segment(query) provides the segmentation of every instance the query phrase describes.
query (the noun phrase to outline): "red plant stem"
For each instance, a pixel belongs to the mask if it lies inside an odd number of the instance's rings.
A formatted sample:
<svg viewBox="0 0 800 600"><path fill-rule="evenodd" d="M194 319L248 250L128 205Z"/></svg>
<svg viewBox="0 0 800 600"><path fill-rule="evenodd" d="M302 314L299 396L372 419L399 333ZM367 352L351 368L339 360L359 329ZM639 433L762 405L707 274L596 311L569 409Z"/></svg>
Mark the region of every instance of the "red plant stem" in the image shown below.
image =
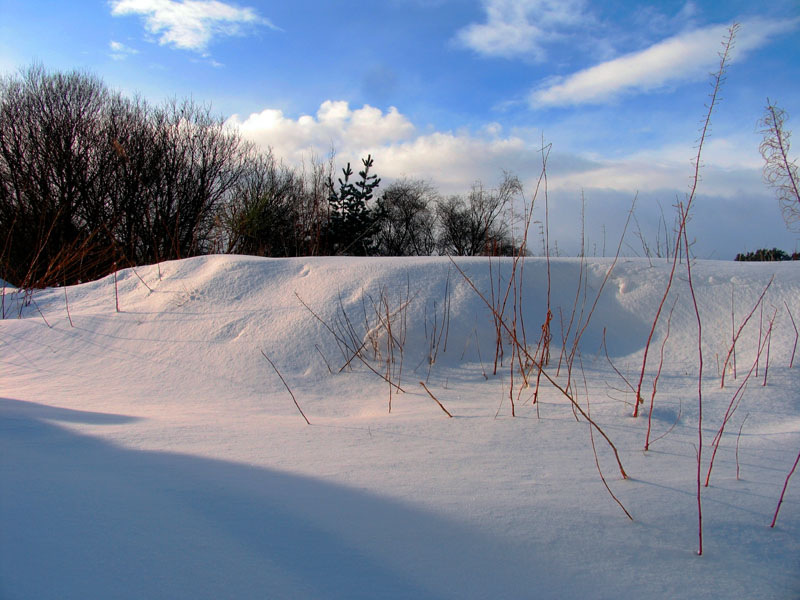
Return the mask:
<svg viewBox="0 0 800 600"><path fill-rule="evenodd" d="M606 342L606 329L604 326L603 333L602 344L608 362L617 375L618 375L631 391L633 393L635 393L635 389L629 381L619 370L614 364L609 355Z"/></svg>
<svg viewBox="0 0 800 600"><path fill-rule="evenodd" d="M749 412L743 420L740 426L737 437L736 450L735 457L736 455L736 479L739 480L740 478L739 452L739 443L742 431L744 424L749 416Z"/></svg>
<svg viewBox="0 0 800 600"><path fill-rule="evenodd" d="M790 161L788 155L789 150L788 141L788 134L786 138L788 144L784 146L784 137L782 134L782 120L776 113L776 106L770 103L767 97L768 108L771 118L771 123L769 127L774 134L774 137L777 142L782 163L781 167L788 176L788 177L794 197L800 202L800 191L798 188L797 177L792 174L797 172L792 168L794 161Z"/></svg>
<svg viewBox="0 0 800 600"><path fill-rule="evenodd" d="M293 393L285 380L279 371L276 366L261 349L261 353L267 361L272 367L281 380L284 385L292 398L298 410L303 417L307 425L312 425L301 408Z"/></svg>
<svg viewBox="0 0 800 600"><path fill-rule="evenodd" d="M698 528L698 556L703 554L702 508L701 495L701 481L703 438L702 432L703 416L703 403L702 390L703 368L702 335L702 324L692 278L691 258L689 254L689 246L685 223L688 215L681 204L679 208L683 224L682 233L686 255L686 261L688 284L692 300L697 323L698 359L698 384L697 388L698 400L698 436L696 480L697 484Z"/></svg>
<svg viewBox="0 0 800 600"><path fill-rule="evenodd" d="M773 315L773 319L769 323L768 331L766 337L766 343L767 347L766 354L764 375L763 386L767 386L767 379L768 375L769 363L771 340L771 333L772 333L775 315ZM777 313L777 308L775 312Z"/></svg>
<svg viewBox="0 0 800 600"><path fill-rule="evenodd" d="M792 368L797 346L798 342L798 329L792 314L786 301L784 301L786 308L791 320L793 327L795 331L795 340L791 357L790 361L789 368Z"/></svg>
<svg viewBox="0 0 800 600"><path fill-rule="evenodd" d="M613 499L620 507L628 518L633 522L634 518L619 499L612 491L605 478L600 465L596 447L594 439L592 426L589 427L591 445L595 460L596 467L600 476L602 482L606 489ZM586 377L581 358L579 356L580 365L584 383L584 388L586 395L586 411L590 416L590 399Z"/></svg>
<svg viewBox="0 0 800 600"><path fill-rule="evenodd" d="M762 340L763 334L763 303L760 308L760 314L759 333L759 337L758 344L760 348ZM759 363L757 360L756 366L756 370L755 374L758 378Z"/></svg>
<svg viewBox="0 0 800 600"><path fill-rule="evenodd" d="M725 379L725 375L728 363L732 355L735 357L735 346L742 331L754 313L756 309L760 307L766 294L774 280L774 275L773 275L756 302L750 312L743 321L733 338L732 344L729 350L723 365L721 377L721 383L720 388L724 388ZM761 345L759 340L759 346Z"/></svg>
<svg viewBox="0 0 800 600"><path fill-rule="evenodd" d="M115 298L116 312L120 312L119 302L118 287L117 274L117 270L116 263L114 263L114 276L115 294Z"/></svg>
<svg viewBox="0 0 800 600"><path fill-rule="evenodd" d="M437 404L446 415L450 418L454 417L441 403L422 381L418 382L425 390L428 394Z"/></svg>
<svg viewBox="0 0 800 600"><path fill-rule="evenodd" d="M720 56L719 70L713 76L714 84L698 145L697 153L694 160L695 169L692 186L685 209L680 216L679 227L676 238L675 251L671 270L663 296L660 302L646 342L639 381L637 388L637 396L633 417L638 416L638 407L641 400L641 390L644 379L650 345L664 305L671 289L679 256L683 245L682 234L685 234L686 218L690 211L700 179L699 175L702 152L710 126L711 118L724 77L736 33L739 29L739 24L733 24L729 29L727 40L724 43L724 49ZM686 251L686 260L690 259L687 246Z"/></svg>
<svg viewBox="0 0 800 600"><path fill-rule="evenodd" d="M581 415L585 419L591 424L606 441L613 451L620 473L623 479L628 478L620 459L618 450L614 444L602 428L588 415L585 412L572 395L546 372L541 362L537 362L535 356L532 356L526 348L520 346L519 342L515 337L515 333L501 317L500 321L501 325L512 339L512 343L517 344L518 351L522 352L528 361L537 367L546 380L568 400L571 404ZM452 257L448 257L451 262L461 275L470 287L490 310L496 313L496 309L491 305L485 295L478 289L474 283L458 265Z"/></svg>
<svg viewBox="0 0 800 600"><path fill-rule="evenodd" d="M800 452L797 457L792 468L786 478L780 498L770 527L774 528L783 500L788 484L789 480L794 472L797 466L800 461Z"/></svg>
<svg viewBox="0 0 800 600"><path fill-rule="evenodd" d="M735 380L737 376L736 359L735 345L736 341L735 324L734 301L734 286L732 283L731 290L731 320L732 342L731 348L732 354L732 360L733 374ZM724 368L722 377L724 378Z"/></svg>
<svg viewBox="0 0 800 600"><path fill-rule="evenodd" d="M650 405L648 415L648 421L645 445L644 448L645 451L649 450L652 419L652 416L654 408L654 400L656 393L659 379L663 368L664 360L664 352L666 343L669 338L671 326L671 320L678 297L674 300L667 322L667 329L660 350L660 356L658 369L653 381L653 388L650 401Z"/></svg>
<svg viewBox="0 0 800 600"><path fill-rule="evenodd" d="M150 287L138 273L135 269L132 269L134 273L145 286L150 292L153 292L152 288Z"/></svg>
<svg viewBox="0 0 800 600"><path fill-rule="evenodd" d="M70 324L74 329L74 326L70 313L68 300L67 291L66 285L64 285L64 290L65 300L66 310L68 318Z"/></svg>
<svg viewBox="0 0 800 600"><path fill-rule="evenodd" d="M746 385L756 369L760 356L764 349L765 341L761 346L757 348L757 355L750 369L732 397L721 424L711 443L714 448L709 465L705 483L706 488L709 484L711 471L713 467L714 461L725 427L740 403Z"/></svg>
<svg viewBox="0 0 800 600"><path fill-rule="evenodd" d="M49 323L38 305L33 297L31 295L31 301L36 308L45 323L48 327L48 328L52 328L52 327Z"/></svg>

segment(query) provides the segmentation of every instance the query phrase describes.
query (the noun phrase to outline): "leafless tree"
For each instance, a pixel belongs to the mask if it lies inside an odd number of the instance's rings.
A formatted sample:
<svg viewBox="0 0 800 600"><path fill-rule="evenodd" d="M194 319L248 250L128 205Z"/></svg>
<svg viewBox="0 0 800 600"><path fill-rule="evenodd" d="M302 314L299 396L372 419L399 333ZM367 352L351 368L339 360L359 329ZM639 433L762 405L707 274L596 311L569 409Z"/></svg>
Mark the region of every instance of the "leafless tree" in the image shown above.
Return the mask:
<svg viewBox="0 0 800 600"><path fill-rule="evenodd" d="M423 256L433 254L436 250L434 205L438 199L438 194L432 185L422 180L402 179L392 183L384 192L380 199L383 215L377 237L378 253L385 256Z"/></svg>
<svg viewBox="0 0 800 600"><path fill-rule="evenodd" d="M767 99L767 104L763 118L759 122L760 132L764 137L759 149L765 161L763 172L764 180L776 190L786 225L791 230L797 230L800 226L800 182L796 161L790 159L790 142L791 132L786 130L784 126L788 116L784 111Z"/></svg>
<svg viewBox="0 0 800 600"><path fill-rule="evenodd" d="M440 203L437 208L440 229L439 236L439 248L442 253L455 255L470 256L506 253L511 247L507 221L503 219L505 209L509 206L515 196L521 192L522 188L518 178L506 172L501 184L496 190L487 190L480 184L475 184L466 198L453 196Z"/></svg>

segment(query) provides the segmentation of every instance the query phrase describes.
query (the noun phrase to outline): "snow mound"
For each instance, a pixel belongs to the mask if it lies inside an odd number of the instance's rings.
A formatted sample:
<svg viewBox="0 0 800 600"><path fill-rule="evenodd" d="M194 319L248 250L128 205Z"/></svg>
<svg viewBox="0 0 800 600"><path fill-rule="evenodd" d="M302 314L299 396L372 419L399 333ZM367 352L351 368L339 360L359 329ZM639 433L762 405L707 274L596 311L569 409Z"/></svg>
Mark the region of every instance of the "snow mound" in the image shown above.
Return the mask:
<svg viewBox="0 0 800 600"><path fill-rule="evenodd" d="M796 481L790 481L776 528L768 528L800 442L800 357L793 359L800 308L800 269L793 263L692 262L692 288L682 264L650 344L641 417L633 420L634 393L654 316L662 298L672 263L605 259L526 259L512 279L513 261L481 258L262 258L209 256L120 271L99 281L47 290L4 289L0 391L0 598L290 598L669 597L673 598L796 597L800 591L800 498ZM702 476L707 474L718 432L719 442L708 489L703 487L704 557L697 558L697 431L702 416ZM547 374L580 405L542 377L535 405L536 373L528 360L537 354L544 324L551 337ZM489 306L496 307L531 355L518 356ZM692 291L702 322L702 414L698 400L698 333ZM615 444L630 479L623 479L611 448L580 412L590 416ZM630 522L603 485L597 464L610 488L636 520ZM735 358L727 355L739 329ZM651 449L642 451L649 426Z"/></svg>

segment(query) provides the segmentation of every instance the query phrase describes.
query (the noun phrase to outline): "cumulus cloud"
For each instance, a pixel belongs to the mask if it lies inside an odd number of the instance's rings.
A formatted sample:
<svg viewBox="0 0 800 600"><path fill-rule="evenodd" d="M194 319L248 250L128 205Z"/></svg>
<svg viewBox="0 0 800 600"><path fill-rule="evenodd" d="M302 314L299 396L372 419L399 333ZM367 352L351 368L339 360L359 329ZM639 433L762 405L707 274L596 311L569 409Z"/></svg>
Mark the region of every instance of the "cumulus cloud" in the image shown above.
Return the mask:
<svg viewBox="0 0 800 600"><path fill-rule="evenodd" d="M347 102L329 100L322 103L315 115L303 115L295 119L288 117L280 110L267 109L244 118L236 114L228 120L230 124L238 127L244 137L264 148L272 148L276 155L291 164L298 165L311 154L323 157L333 148L341 161L356 161L370 153L375 158L378 171L385 179L408 176L430 180L436 184L444 194L464 191L475 180L493 181L506 169L517 171L540 163L536 149L529 146L520 136L504 135L500 126L493 123L480 132L445 132L439 131L419 133L410 120L393 107L386 111L367 105L353 110Z"/></svg>
<svg viewBox="0 0 800 600"><path fill-rule="evenodd" d="M234 114L228 122L238 127L244 136L263 147L271 147L277 155L293 162L299 162L309 151L324 156L332 147L341 152L358 152L366 148L377 147L410 137L414 132L414 125L393 106L385 113L379 109L368 105L352 110L347 102L327 100L321 104L315 115L303 115L296 119L285 116L281 110L267 109L244 118Z"/></svg>
<svg viewBox="0 0 800 600"><path fill-rule="evenodd" d="M608 102L625 93L651 91L666 86L688 81L701 80L717 68L721 41L728 35L729 25L714 25L678 34L640 51L624 55L549 83L531 94L530 101L533 106L595 104ZM768 43L771 37L792 30L798 26L800 19L789 21L773 21L758 19L743 23L736 37L731 60L739 59L748 52Z"/></svg>
<svg viewBox="0 0 800 600"><path fill-rule="evenodd" d="M243 8L217 0L111 0L112 16L139 15L143 17L147 31L157 37L160 44L182 49L204 52L213 38L219 36L242 35L245 26L263 25L277 29L270 21L262 17L252 8L247 7Z"/></svg>
<svg viewBox="0 0 800 600"><path fill-rule="evenodd" d="M533 185L541 167L539 132L505 131L499 123L490 123L478 131L419 131L409 119L393 107L386 111L367 105L353 110L347 102L327 100L314 114L291 118L278 109L267 109L244 118L234 114L228 124L238 127L244 137L264 148L272 148L276 156L293 165L299 165L311 155L325 156L333 147L340 162L355 162L370 153L375 159L377 172L384 178L413 177L432 181L444 194L464 192L476 180L490 185L500 177L503 170L510 170ZM631 153L614 159L560 152L557 147L550 155L548 170L550 189L579 194L581 189L612 190L632 195L638 192L661 192L669 190L667 201L688 190L692 168L692 145L675 144ZM704 149L703 190L720 197L733 197L763 192L757 140L744 133L737 137L721 137L710 140ZM742 152L742 148L752 148L750 152Z"/></svg>
<svg viewBox="0 0 800 600"><path fill-rule="evenodd" d="M410 177L431 181L443 195L465 193L476 180L491 188L499 182L505 169L519 176L525 185L528 200L541 170L540 133L535 131L507 131L496 122L474 131L431 131L417 127L394 107L384 111L367 105L355 109L341 101L325 101L314 114L293 118L276 109L267 109L244 118L234 115L228 122L265 149L271 147L278 158L293 166L299 166L313 153L323 158L333 146L340 168L346 161L355 164L369 153L375 160L375 172L388 184L393 178ZM613 251L632 200L638 193L637 216L646 236L654 240L661 226L662 206L671 225L671 206L688 192L692 173L692 147L675 143L614 158L559 152L557 143L548 160L551 239L557 239L560 251L573 255L580 250L580 228L576 227L582 209L581 198L586 197L586 234L593 246L587 251L601 254L607 242L609 251ZM774 233L781 214L761 179L761 160L757 150L757 134L740 133L732 137L712 138L704 149L702 177L692 231L701 239L696 251L705 256L715 249L720 256L730 258L743 248L737 246L743 239L753 239L754 230ZM722 239L719 230L720 206L728 206L731 217ZM711 236L702 233L706 230L716 232Z"/></svg>
<svg viewBox="0 0 800 600"><path fill-rule="evenodd" d="M544 45L562 37L564 33L577 27L583 27L592 20L586 12L586 0L482 0L487 18L486 23L469 25L458 33L457 38L459 42L481 54L492 56L511 57L523 55L542 61L547 57Z"/></svg>

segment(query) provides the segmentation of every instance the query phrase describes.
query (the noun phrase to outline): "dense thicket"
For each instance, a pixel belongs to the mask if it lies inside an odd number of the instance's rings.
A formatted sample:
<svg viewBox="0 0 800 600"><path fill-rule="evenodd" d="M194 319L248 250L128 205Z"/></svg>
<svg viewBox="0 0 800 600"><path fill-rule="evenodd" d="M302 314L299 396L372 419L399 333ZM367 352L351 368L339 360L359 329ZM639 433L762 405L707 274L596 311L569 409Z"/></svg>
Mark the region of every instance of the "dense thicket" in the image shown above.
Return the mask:
<svg viewBox="0 0 800 600"><path fill-rule="evenodd" d="M260 152L205 106L177 99L158 106L109 90L100 79L82 72L52 73L38 65L0 80L0 277L18 286L56 285L101 277L116 268L216 252L277 256L337 254L367 255L498 254L513 251L504 212L521 188L515 177L507 176L498 190L485 190L478 184L464 197L441 199L431 184L411 179L398 180L382 190L370 156L362 161L363 167L355 177L349 163L335 179L333 163L313 162L302 169L285 167L271 152Z"/></svg>
<svg viewBox="0 0 800 600"><path fill-rule="evenodd" d="M213 250L218 209L249 170L254 151L207 108L188 101L173 101L159 107L109 91L99 79L82 73L49 73L40 67L30 68L19 77L0 79L0 230L4 246L1 278L24 285L63 283L105 275L116 265L124 266L201 254Z"/></svg>
<svg viewBox="0 0 800 600"><path fill-rule="evenodd" d="M777 261L800 260L800 253L796 252L790 255L784 251L777 248L767 249L765 248L750 252L737 254L734 261Z"/></svg>

